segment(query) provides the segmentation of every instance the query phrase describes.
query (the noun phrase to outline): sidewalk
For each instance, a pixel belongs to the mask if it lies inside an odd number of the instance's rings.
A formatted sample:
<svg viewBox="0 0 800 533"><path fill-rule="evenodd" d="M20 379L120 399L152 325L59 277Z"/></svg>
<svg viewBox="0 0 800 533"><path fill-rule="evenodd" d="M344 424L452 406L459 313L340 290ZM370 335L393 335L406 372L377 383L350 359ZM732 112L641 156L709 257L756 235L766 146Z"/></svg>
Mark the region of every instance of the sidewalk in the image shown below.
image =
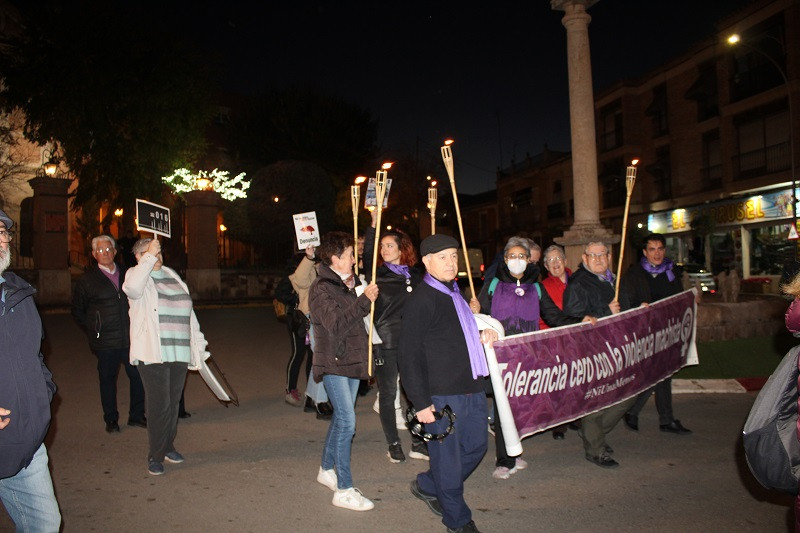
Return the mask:
<svg viewBox="0 0 800 533"><path fill-rule="evenodd" d="M166 465L166 475L154 478L146 473L147 432L123 425L121 434L105 434L100 407L95 362L83 337L67 313L45 313L47 362L60 389L54 404L54 421L48 440L53 477L67 533L90 531L160 532L169 531L319 531L355 533L381 531L446 531L442 525L408 490L409 483L425 466L420 460L390 465L378 417L372 410L374 391L357 402L357 432L352 446L354 483L377 504L374 510L360 514L331 506L331 491L314 481L328 424L283 402L284 373L290 345L284 326L275 320L271 307L225 308L198 310L199 321L210 343L209 348L240 397L240 407L221 407L196 374L190 375L186 393L187 408L193 417L180 421L176 444L187 460L182 465ZM608 437L621 466L614 470L604 470L585 461L580 440L572 430L564 441L554 441L548 432L523 440L524 456L532 466L504 481L492 479L494 444L490 438L489 452L466 484L466 496L481 532L539 531L548 532L732 531L753 532L790 531L793 498L765 491L751 477L742 455L739 432L755 396L751 393L679 394L674 399L676 416L695 433L686 438L659 432L656 410L650 402L640 416L640 432L633 433L619 425ZM127 378L119 377L120 413L127 410ZM0 532L13 528L4 512L0 511ZM407 452L411 441L404 435L403 445Z"/></svg>

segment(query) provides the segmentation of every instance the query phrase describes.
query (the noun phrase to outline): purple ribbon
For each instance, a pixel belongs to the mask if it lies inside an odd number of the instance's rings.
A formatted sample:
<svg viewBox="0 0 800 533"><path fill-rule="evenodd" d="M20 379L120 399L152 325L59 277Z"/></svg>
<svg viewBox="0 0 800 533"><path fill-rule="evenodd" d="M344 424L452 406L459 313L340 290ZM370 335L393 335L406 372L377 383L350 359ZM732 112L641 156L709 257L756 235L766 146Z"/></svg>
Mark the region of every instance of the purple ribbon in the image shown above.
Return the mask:
<svg viewBox="0 0 800 533"><path fill-rule="evenodd" d="M640 259L640 263L643 269L654 276L666 272L667 277L670 282L675 281L675 275L673 272L674 263L670 259L666 258L664 260L660 265L656 266L652 265L644 256Z"/></svg>
<svg viewBox="0 0 800 533"><path fill-rule="evenodd" d="M482 346L479 339L480 335L475 320L467 302L463 298L456 284L451 288L433 277L427 272L424 277L424 281L433 288L451 297L453 301L468 349L473 379L477 379L480 376L487 376L489 373L488 366Z"/></svg>
<svg viewBox="0 0 800 533"><path fill-rule="evenodd" d="M390 270L397 275L403 276L407 279L411 278L409 271L409 266L400 264L384 263L387 267Z"/></svg>
<svg viewBox="0 0 800 533"><path fill-rule="evenodd" d="M598 277L610 283L614 283L614 274L609 270L611 269L607 269L605 273L601 275L598 275Z"/></svg>

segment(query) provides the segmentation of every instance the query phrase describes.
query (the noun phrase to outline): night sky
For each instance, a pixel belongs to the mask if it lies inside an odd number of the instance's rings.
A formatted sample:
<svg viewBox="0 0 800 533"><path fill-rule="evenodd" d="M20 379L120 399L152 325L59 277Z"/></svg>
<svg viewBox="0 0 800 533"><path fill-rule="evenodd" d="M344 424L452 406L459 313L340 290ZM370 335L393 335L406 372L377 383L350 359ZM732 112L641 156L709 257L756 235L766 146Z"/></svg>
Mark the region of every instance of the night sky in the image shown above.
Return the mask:
<svg viewBox="0 0 800 533"><path fill-rule="evenodd" d="M463 2L289 2L281 6L234 2L192 3L186 31L200 32L210 48L222 55L225 67L224 88L249 94L266 85L310 84L330 90L371 110L380 122L381 157L400 162L417 153L422 161L432 161L429 172L444 178L445 174L438 151L445 137L457 140L453 148L459 192L475 193L494 188L496 168L540 152L546 143L552 150L570 150L565 29L560 22L564 13L551 10L549 0L531 0L514 2L482 2L477 6L465 6ZM588 10L593 22L589 25L595 93L624 78L640 76L713 34L716 22L751 2L747 0L602 0Z"/></svg>

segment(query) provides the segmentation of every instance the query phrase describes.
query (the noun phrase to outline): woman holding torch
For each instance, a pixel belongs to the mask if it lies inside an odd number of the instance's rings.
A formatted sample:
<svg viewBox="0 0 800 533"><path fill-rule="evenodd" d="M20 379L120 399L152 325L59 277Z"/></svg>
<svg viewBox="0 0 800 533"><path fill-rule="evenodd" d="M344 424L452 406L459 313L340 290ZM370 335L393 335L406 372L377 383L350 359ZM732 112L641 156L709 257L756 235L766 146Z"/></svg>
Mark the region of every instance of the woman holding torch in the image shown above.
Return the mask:
<svg viewBox="0 0 800 533"><path fill-rule="evenodd" d="M373 347L376 376L379 388L379 413L382 426L388 446L387 456L392 463L405 462L405 457L399 437L396 420L395 401L398 390L398 375L397 352L404 305L407 298L420 282L424 274L418 267L418 256L408 235L399 231L389 231L381 235L378 262L375 281L380 289L380 295L376 301L375 326L382 343ZM424 441L412 435L412 447L409 456L417 459L428 460L427 446ZM371 211L372 219L371 228L365 232L365 249L372 249L375 237L376 211ZM371 278L371 256L365 254L364 273Z"/></svg>

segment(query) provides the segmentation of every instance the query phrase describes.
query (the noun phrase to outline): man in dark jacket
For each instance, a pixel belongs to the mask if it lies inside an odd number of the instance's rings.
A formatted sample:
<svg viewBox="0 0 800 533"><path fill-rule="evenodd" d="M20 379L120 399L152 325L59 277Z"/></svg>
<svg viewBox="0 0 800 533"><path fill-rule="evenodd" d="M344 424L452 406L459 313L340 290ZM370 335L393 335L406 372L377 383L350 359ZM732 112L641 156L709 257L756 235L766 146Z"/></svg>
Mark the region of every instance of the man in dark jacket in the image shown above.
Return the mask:
<svg viewBox="0 0 800 533"><path fill-rule="evenodd" d="M44 364L41 351L42 324L33 299L35 291L27 282L6 270L10 264L11 254L10 246L13 222L4 212L0 210L0 342L2 346L0 353L0 498L19 531L59 531L61 517L48 468L48 455L43 443L51 420L50 404L56 389L51 373Z"/></svg>
<svg viewBox="0 0 800 533"><path fill-rule="evenodd" d="M472 313L478 312L481 306L475 298L468 306L454 281L458 264L458 242L448 235L436 234L421 241L420 252L428 274L408 298L403 315L398 356L400 371L408 398L418 409L416 416L418 421L424 424L427 432L443 434L448 426L447 416L437 421L434 414L449 406L456 415L453 432L441 440L431 440L428 445L431 469L418 475L411 485L411 494L424 501L435 514L440 515L448 530L467 533L477 531L470 509L464 499L464 482L481 461L487 450L487 408L483 378L489 373L481 341L492 342L497 339L495 331L485 332L480 336Z"/></svg>
<svg viewBox="0 0 800 533"><path fill-rule="evenodd" d="M563 310L565 314L574 318L589 316L600 318L620 313L620 304L615 298L614 276L610 270L611 254L607 245L601 242L590 242L585 247L581 265L571 277L564 293ZM611 431L635 400L631 398L620 403L585 416L581 420L581 428L579 432L584 444L586 460L605 468L617 467L618 463L612 456L613 451L606 441L605 436Z"/></svg>
<svg viewBox="0 0 800 533"><path fill-rule="evenodd" d="M107 432L119 432L117 401L116 395L119 366L123 364L130 383L130 400L128 426L146 427L144 408L144 389L137 369L129 363L130 331L128 299L121 287L125 277L124 269L114 262L116 251L114 239L106 234L92 238L92 254L97 262L78 281L75 287L72 305L72 315L87 334L90 347L98 360L101 402Z"/></svg>
<svg viewBox="0 0 800 533"><path fill-rule="evenodd" d="M623 310L632 309L646 303L651 303L682 292L681 275L673 272L673 262L666 257L666 240L662 234L650 234L646 238L641 260L631 265L620 281L620 303ZM639 395L635 403L625 414L625 422L628 428L638 432L638 416L651 394L655 391L655 402L659 417L660 431L684 435L692 433L673 417L671 386L671 378L668 378Z"/></svg>

